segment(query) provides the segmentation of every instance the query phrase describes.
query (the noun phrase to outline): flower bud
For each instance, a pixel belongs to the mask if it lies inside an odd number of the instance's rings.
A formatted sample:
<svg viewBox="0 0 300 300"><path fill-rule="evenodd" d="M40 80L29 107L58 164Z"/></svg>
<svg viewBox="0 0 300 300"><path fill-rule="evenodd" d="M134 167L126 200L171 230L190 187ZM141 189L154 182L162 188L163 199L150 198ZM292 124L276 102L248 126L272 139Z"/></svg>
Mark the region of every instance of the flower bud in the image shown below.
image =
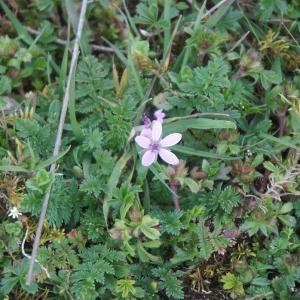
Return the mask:
<svg viewBox="0 0 300 300"><path fill-rule="evenodd" d="M191 177L196 180L200 180L206 178L208 174L205 172L199 169L199 167L195 166L195 168L194 166L190 172Z"/></svg>
<svg viewBox="0 0 300 300"><path fill-rule="evenodd" d="M141 213L138 211L135 210L131 212L130 215L130 219L133 221L139 221L141 218Z"/></svg>

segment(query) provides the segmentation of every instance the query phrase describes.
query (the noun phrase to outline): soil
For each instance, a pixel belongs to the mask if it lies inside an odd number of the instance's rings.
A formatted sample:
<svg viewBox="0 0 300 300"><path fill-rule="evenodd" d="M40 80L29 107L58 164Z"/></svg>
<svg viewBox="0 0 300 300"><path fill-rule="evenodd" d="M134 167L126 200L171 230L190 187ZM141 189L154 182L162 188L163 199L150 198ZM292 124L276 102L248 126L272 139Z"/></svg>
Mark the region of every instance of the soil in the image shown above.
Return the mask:
<svg viewBox="0 0 300 300"><path fill-rule="evenodd" d="M221 290L215 290L213 291L209 294L202 293L198 293L197 291L190 290L188 294L185 295L185 299L188 300L224 300L231 299Z"/></svg>

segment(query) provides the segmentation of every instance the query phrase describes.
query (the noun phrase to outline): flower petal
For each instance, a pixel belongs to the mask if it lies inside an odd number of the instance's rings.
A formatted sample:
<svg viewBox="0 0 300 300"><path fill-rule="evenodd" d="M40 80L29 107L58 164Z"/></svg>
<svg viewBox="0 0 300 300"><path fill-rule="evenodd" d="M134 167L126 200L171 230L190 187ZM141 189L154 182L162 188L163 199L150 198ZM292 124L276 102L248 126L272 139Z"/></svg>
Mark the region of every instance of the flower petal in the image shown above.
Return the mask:
<svg viewBox="0 0 300 300"><path fill-rule="evenodd" d="M174 145L180 142L180 141L182 137L183 136L179 133L174 133L172 134L171 134L167 136L160 141L160 146L163 147L169 147Z"/></svg>
<svg viewBox="0 0 300 300"><path fill-rule="evenodd" d="M142 129L142 130L140 135L146 137L150 139L152 139L152 132L151 128L146 128Z"/></svg>
<svg viewBox="0 0 300 300"><path fill-rule="evenodd" d="M148 149L150 147L151 141L148 137L143 136L139 135L141 136L136 136L135 138L135 142L141 147L145 149Z"/></svg>
<svg viewBox="0 0 300 300"><path fill-rule="evenodd" d="M145 152L142 158L142 165L146 167L150 166L152 163L156 161L157 157L157 153L153 151L149 150Z"/></svg>
<svg viewBox="0 0 300 300"><path fill-rule="evenodd" d="M152 122L152 140L156 142L161 138L162 130L162 124L158 121L157 120Z"/></svg>
<svg viewBox="0 0 300 300"><path fill-rule="evenodd" d="M165 118L165 114L162 109L158 110L154 113L155 118L160 122L163 123L163 119Z"/></svg>
<svg viewBox="0 0 300 300"><path fill-rule="evenodd" d="M161 158L163 160L169 164L173 165L177 165L179 162L179 161L175 154L174 155L171 151L164 149L160 149L159 151L159 155Z"/></svg>

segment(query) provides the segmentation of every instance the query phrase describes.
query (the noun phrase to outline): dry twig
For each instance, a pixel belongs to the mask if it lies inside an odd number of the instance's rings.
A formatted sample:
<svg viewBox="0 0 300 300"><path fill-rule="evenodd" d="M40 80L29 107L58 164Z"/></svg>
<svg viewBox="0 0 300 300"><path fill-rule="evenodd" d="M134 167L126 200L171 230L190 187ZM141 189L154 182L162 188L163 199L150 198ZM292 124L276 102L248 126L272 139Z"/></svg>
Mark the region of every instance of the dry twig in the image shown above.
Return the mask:
<svg viewBox="0 0 300 300"><path fill-rule="evenodd" d="M91 48L95 51L101 52L114 53L115 53L115 50L112 48L106 46L102 46L94 44L91 44ZM32 34L36 36L40 35L41 33L41 32L37 30L30 27L26 27L27 31ZM56 40L55 38L55 43L59 44L60 45L64 45L64 46L68 44L68 41L58 38Z"/></svg>
<svg viewBox="0 0 300 300"><path fill-rule="evenodd" d="M88 0L83 0L82 2L81 9L75 41L73 51L69 72L67 82L67 84L63 101L57 133L53 152L53 156L56 156L59 152L61 144L62 138L62 134L67 110L70 96L70 88L73 75L74 74L79 54L79 46L83 28L84 24L86 11ZM51 186L50 186L44 197L43 203L39 220L38 225L35 236L31 258L28 272L26 282L27 284L31 284L33 275L34 264L35 264L37 252L39 245L43 226L45 218L51 191ZM54 172L56 168L56 162L52 163L50 168L50 172Z"/></svg>
<svg viewBox="0 0 300 300"><path fill-rule="evenodd" d="M263 195L263 197L271 197L280 201L282 196L291 195L300 195L300 193L295 191L296 192L286 193L281 193L285 190L284 186L288 184L294 183L295 181L296 176L300 175L300 166L298 163L300 155L300 152L296 152L296 156L291 165L287 169L285 174L282 179L277 180L273 177L270 177L270 183L266 191Z"/></svg>
<svg viewBox="0 0 300 300"><path fill-rule="evenodd" d="M27 239L29 231L28 225L26 223L26 231L23 239L21 245L21 249L23 256L28 257L26 258L31 259L31 256L26 253L25 250L25 243ZM47 269L42 265L40 263L36 258L35 261L35 262L39 264L41 268L46 274L49 279L50 277L50 275Z"/></svg>

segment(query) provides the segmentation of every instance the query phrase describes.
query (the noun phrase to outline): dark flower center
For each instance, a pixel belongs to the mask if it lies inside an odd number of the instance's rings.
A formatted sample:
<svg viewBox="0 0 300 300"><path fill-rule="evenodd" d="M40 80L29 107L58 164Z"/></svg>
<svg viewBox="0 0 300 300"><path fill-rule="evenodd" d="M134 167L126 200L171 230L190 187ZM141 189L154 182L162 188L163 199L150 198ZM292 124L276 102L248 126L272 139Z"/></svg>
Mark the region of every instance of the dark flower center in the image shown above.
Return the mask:
<svg viewBox="0 0 300 300"><path fill-rule="evenodd" d="M153 143L150 145L150 149L153 151L158 151L160 147L159 144L160 143Z"/></svg>

